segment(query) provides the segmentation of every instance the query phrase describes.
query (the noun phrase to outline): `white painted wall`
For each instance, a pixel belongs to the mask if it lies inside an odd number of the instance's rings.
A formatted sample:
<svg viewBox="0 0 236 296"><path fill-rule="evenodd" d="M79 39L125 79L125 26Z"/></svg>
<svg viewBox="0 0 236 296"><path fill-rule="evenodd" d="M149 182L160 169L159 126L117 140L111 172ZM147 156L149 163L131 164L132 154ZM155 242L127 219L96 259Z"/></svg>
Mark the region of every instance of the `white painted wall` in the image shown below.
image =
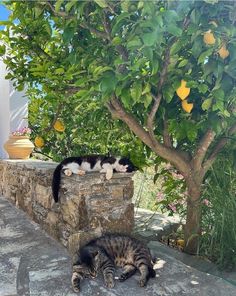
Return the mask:
<svg viewBox="0 0 236 296"><path fill-rule="evenodd" d="M0 158L7 158L7 154L4 149L3 145L7 140L10 132L22 127L28 126L27 120L28 112L28 102L25 96L25 92L19 92L15 90L11 81L4 79L7 73L5 64L0 60Z"/></svg>

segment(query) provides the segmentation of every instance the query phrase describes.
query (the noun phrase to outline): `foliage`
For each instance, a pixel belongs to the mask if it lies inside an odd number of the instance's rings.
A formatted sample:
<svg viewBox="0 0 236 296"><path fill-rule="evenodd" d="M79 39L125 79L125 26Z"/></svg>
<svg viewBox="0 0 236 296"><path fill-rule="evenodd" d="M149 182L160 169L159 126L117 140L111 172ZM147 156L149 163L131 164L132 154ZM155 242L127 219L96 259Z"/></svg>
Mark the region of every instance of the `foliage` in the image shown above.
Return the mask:
<svg viewBox="0 0 236 296"><path fill-rule="evenodd" d="M200 199L202 182L206 173L220 152L236 132L236 74L235 70L236 54L236 15L235 2L211 0L192 1L110 1L106 0L82 1L68 1L58 0L54 2L46 1L5 1L6 6L12 11L9 21L5 22L6 30L1 32L2 44L0 50L9 71L7 78L13 79L16 87L20 90L27 84L32 103L31 109L34 113L30 119L35 135L43 137L46 144L41 151L45 153L51 153L54 159L74 153L119 151L131 154L136 165L143 166L152 152L169 162L184 176L188 190L187 225L185 229L189 248L196 249L196 241L189 245L189 237L198 237L199 231L200 208L196 200ZM65 132L57 132L53 130L54 122L59 119L65 123ZM181 92L175 93L181 85L181 81L187 82ZM114 122L113 119L118 119L123 122ZM181 93L188 94L186 98Z"/></svg>
<svg viewBox="0 0 236 296"><path fill-rule="evenodd" d="M203 202L204 200L202 215L202 230L203 234L200 243L200 254L206 256L217 263L222 268L231 269L236 266L236 209L236 176L235 169L232 165L232 155L223 155L214 165L208 176L203 196Z"/></svg>
<svg viewBox="0 0 236 296"><path fill-rule="evenodd" d="M5 3L12 11L12 15L6 25L6 31L1 33L2 38L10 45L5 61L10 71L6 78L13 79L18 89L22 89L25 83L34 88L39 87L41 91L40 115L32 122L32 126L37 122L37 130L39 134L41 126L43 134L46 125L50 126L59 104L69 107L70 111L64 112L67 108L61 108L57 115L64 119L77 120L71 118L74 112L76 119L80 116L78 112L82 105L96 114L90 122L92 127L99 125L102 132L106 120L98 121L106 112L100 108L111 96L113 92L120 98L126 109L135 114L140 122L144 124L152 102L152 95L157 93L160 70L163 66L163 56L167 46L171 46L171 63L168 70L168 80L163 87L163 99L157 119L156 134L161 134L163 126L162 120L165 115L169 120L169 132L176 140L179 148L190 151L196 146L196 141L210 124L219 135L234 120L231 109L235 102L236 90L233 86L236 77L234 72L236 37L233 6L222 1L215 4L199 1L182 1L176 7L167 1L122 1L56 1L54 6L50 1L9 1ZM189 101L194 103L193 113L189 115L183 111L175 93L183 77L191 89ZM217 41L213 47L204 44L203 33L209 29L213 31ZM227 44L230 54L227 60L222 60L216 52L224 40ZM68 134L51 137L48 146L53 143L58 136L66 146ZM183 28L182 24L188 15L188 28ZM93 143L100 142L100 136L93 138ZM104 37L108 29L110 30L109 37ZM217 27L211 23L212 19L217 23ZM107 17L110 28L106 28ZM74 122L73 129L78 128ZM70 123L67 130L71 129Z"/></svg>

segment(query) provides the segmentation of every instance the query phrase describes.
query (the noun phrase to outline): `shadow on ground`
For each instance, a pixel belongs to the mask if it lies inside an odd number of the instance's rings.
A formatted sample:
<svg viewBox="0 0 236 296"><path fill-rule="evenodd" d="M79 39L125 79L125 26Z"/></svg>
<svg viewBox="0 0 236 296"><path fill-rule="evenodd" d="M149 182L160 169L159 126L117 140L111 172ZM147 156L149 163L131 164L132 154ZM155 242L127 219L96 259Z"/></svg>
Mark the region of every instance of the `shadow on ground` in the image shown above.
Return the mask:
<svg viewBox="0 0 236 296"><path fill-rule="evenodd" d="M69 296L76 295L71 289L70 279L71 277L71 260L69 255L65 249L57 242L44 233L37 224L32 222L21 210L17 209L1 196L0 199L0 296ZM175 258L165 253L165 249L159 247L155 244L153 251L157 257L157 261L155 267L157 274L156 278L150 280L147 287L141 288L137 285L138 274L123 283L117 282L115 288L111 290L105 288L101 278L94 280L84 280L81 287L81 296L93 296L97 295L118 296L124 295L129 296L157 295L160 296L184 296L236 296L236 287L225 281L219 278L197 270L181 262Z"/></svg>

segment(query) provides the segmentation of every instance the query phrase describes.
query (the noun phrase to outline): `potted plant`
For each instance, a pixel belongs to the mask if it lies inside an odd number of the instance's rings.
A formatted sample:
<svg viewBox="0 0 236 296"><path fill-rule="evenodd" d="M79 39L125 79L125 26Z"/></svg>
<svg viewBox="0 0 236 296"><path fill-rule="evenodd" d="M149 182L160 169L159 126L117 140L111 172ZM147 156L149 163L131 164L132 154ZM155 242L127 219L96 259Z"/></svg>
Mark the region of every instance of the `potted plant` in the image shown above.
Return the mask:
<svg viewBox="0 0 236 296"><path fill-rule="evenodd" d="M28 159L34 148L34 144L31 142L29 137L31 133L31 129L27 127L23 127L11 133L8 140L7 141L4 145L4 148L8 154L10 159Z"/></svg>

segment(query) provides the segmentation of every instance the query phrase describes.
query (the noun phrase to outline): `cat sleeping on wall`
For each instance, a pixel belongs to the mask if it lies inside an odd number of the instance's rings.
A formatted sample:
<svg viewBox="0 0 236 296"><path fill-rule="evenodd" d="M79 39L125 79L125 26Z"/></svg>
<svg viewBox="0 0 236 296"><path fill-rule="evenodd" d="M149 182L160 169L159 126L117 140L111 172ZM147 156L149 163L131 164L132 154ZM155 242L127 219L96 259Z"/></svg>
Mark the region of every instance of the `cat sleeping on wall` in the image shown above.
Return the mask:
<svg viewBox="0 0 236 296"><path fill-rule="evenodd" d="M153 278L157 275L153 267L153 261L149 249L144 246L141 242L127 235L115 234L108 234L91 241L79 249L73 264L72 284L73 290L76 292L80 292L80 288L81 280L85 278L92 278L96 277L98 272L101 271L103 275L105 286L109 288L113 288L115 284L115 278L114 276L116 267L122 267L123 271L118 280L122 282L132 276L138 270L140 274L139 285L142 287L146 286L149 278Z"/></svg>
<svg viewBox="0 0 236 296"><path fill-rule="evenodd" d="M71 157L67 158L62 161L56 168L53 174L52 185L53 197L56 203L60 199L58 198L61 178L61 171L63 171L65 175L69 176L73 174L83 175L87 172L93 172L97 171L101 173L106 173L106 179L108 180L112 178L114 172L120 172L120 173L137 171L137 169L129 159L125 157L116 157L100 155L89 155L91 156Z"/></svg>

